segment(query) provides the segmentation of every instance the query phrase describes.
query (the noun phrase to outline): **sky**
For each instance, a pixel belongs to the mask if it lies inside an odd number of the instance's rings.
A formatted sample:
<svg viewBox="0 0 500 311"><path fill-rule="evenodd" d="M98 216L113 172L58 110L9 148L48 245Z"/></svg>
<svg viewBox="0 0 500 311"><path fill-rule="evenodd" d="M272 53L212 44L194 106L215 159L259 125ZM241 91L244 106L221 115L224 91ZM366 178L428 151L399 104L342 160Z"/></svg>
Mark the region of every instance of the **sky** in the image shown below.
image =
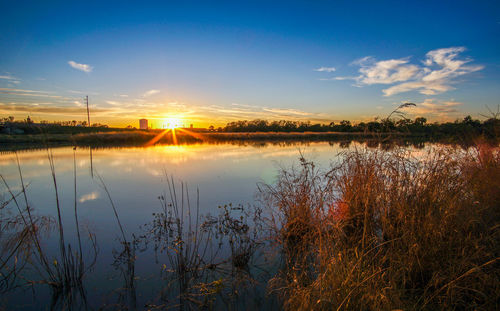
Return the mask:
<svg viewBox="0 0 500 311"><path fill-rule="evenodd" d="M306 121L328 123L345 119L359 122L385 117L401 103L412 102L418 106L406 110L408 117L424 116L431 121L452 121L468 115L480 119L500 105L500 1L205 1L139 1L12 1L0 0L0 116L24 119L29 115L33 120L87 120L83 97L89 96L91 121L116 126L137 125L140 118L147 118L153 126L160 127L167 118L180 119L184 125L192 124L196 127L222 126L231 121L257 119Z"/></svg>

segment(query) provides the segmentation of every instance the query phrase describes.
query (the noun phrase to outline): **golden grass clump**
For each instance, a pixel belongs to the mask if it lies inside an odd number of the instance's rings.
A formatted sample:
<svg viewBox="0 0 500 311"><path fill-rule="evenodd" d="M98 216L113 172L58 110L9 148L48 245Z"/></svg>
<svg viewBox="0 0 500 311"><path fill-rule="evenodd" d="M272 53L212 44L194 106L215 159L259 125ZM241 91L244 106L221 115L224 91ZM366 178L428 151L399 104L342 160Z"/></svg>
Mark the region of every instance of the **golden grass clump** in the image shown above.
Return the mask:
<svg viewBox="0 0 500 311"><path fill-rule="evenodd" d="M261 187L261 199L276 211L275 220L278 243L282 244L284 262L281 271L270 283L270 287L281 294L285 309L293 310L308 309L326 310L459 309L494 310L500 308L500 193L500 152L498 148L482 145L464 150L449 148L436 148L417 158L406 151L355 150L343 154L339 164L324 172L302 158L300 168L281 172L276 185Z"/></svg>

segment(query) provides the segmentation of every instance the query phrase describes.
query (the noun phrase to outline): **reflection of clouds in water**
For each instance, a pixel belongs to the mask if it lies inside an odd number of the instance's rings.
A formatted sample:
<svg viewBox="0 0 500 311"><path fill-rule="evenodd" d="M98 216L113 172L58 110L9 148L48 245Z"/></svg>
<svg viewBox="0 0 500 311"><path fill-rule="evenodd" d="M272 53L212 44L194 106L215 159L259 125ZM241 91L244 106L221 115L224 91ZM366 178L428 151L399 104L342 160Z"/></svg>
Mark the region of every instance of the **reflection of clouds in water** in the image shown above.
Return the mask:
<svg viewBox="0 0 500 311"><path fill-rule="evenodd" d="M16 194L22 190L22 187L19 185L9 185L10 191L14 194ZM6 197L4 198L10 199L11 197L11 196L10 192L6 189L4 185L1 186L4 188L0 193L0 195Z"/></svg>
<svg viewBox="0 0 500 311"><path fill-rule="evenodd" d="M192 174L201 175L211 169L223 169L225 164L234 163L241 166L253 165L254 161L264 161L258 167L275 160L289 164L289 160L298 161L301 150L307 159L326 163L337 158L338 152L343 150L338 143L316 142L310 142L306 145L286 144L249 145L225 144L206 144L175 146L152 146L147 148L135 147L100 149L92 149L94 170L112 168L118 172L132 172L138 169L154 176L162 175L157 169L171 165L178 167L183 167ZM31 150L23 152L18 152L23 175L27 180L42 176L50 176L46 150ZM51 149L56 166L56 172L57 176L72 174L73 168L73 149L69 147ZM11 153L0 154L0 162L1 172L9 181L15 179L17 175L17 169L15 163L15 156ZM77 148L76 155L79 174L90 165L89 149ZM364 143L351 142L349 150L366 148ZM418 151L410 147L406 150L413 151L415 156L422 157L427 148ZM199 169L196 173L191 170L195 168Z"/></svg>
<svg viewBox="0 0 500 311"><path fill-rule="evenodd" d="M410 156L418 160L424 161L431 161L432 157L437 155L441 152L445 152L452 151L457 154L464 154L468 151L475 149L471 147L466 150L457 148L443 144L437 143L432 144L434 145L429 145L422 149L418 149L411 147L405 149Z"/></svg>
<svg viewBox="0 0 500 311"><path fill-rule="evenodd" d="M50 172L47 170L48 171L42 170L30 169L29 167L21 165L22 174L24 181L25 185L28 185L31 181L33 179L44 176L49 176ZM20 183L19 177L19 173L17 168L17 164L12 164L12 170L11 170L7 172L0 172L4 178L8 181L11 187L10 183Z"/></svg>
<svg viewBox="0 0 500 311"><path fill-rule="evenodd" d="M278 174L279 173L273 170L264 170L260 176L261 182L263 182L267 184L274 184L275 181L276 183L276 178Z"/></svg>
<svg viewBox="0 0 500 311"><path fill-rule="evenodd" d="M261 156L264 158L268 158L284 156L291 157L296 157L297 159L301 156L300 155L299 149L293 148L295 149L289 150L283 150L266 153Z"/></svg>
<svg viewBox="0 0 500 311"><path fill-rule="evenodd" d="M156 177L159 176L163 175L164 174L160 171L155 169L150 168L147 170L149 174Z"/></svg>
<svg viewBox="0 0 500 311"><path fill-rule="evenodd" d="M93 191L93 192L83 195L79 198L79 203L83 203L87 201L90 201L95 200L100 197L100 193L96 191Z"/></svg>
<svg viewBox="0 0 500 311"><path fill-rule="evenodd" d="M181 157L173 158L168 161L169 164L172 164L177 165L185 163L188 161L188 157L183 156Z"/></svg>
<svg viewBox="0 0 500 311"><path fill-rule="evenodd" d="M0 166L9 166L15 163L15 158L13 157L3 157L1 158L0 159Z"/></svg>
<svg viewBox="0 0 500 311"><path fill-rule="evenodd" d="M109 163L109 165L114 167L116 166L120 166L124 164L125 164L123 160L122 159L118 159L116 160L115 160ZM128 161L129 163L132 161Z"/></svg>

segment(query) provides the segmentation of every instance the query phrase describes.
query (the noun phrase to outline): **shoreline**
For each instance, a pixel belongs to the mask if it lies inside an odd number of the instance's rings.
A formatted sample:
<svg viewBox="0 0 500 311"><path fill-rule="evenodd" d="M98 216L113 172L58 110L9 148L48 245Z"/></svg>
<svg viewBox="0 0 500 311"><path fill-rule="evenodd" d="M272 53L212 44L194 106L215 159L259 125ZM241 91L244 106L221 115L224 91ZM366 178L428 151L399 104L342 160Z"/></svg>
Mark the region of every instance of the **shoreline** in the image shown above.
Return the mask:
<svg viewBox="0 0 500 311"><path fill-rule="evenodd" d="M481 139L481 136L469 137L449 136L431 136L420 133L373 133L351 132L190 132L179 130L174 133L157 130L141 131L121 131L68 134L46 134L0 135L0 151L8 151L75 146L95 148L104 147L146 147L154 145L173 145L212 144L225 143L262 145L268 143L274 144L282 142L294 143L323 142L349 142L354 141L372 144L402 145L407 146L412 144L417 146L427 142L462 145L469 145ZM495 140L492 144L499 144Z"/></svg>

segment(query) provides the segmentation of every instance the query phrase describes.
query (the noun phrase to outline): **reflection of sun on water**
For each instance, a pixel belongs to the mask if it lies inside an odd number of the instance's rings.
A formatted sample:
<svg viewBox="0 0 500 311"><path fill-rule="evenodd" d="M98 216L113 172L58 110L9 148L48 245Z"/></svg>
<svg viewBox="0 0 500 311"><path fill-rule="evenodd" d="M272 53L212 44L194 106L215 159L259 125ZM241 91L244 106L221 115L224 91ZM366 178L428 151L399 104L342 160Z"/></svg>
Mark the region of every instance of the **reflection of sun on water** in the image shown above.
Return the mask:
<svg viewBox="0 0 500 311"><path fill-rule="evenodd" d="M182 127L182 122L180 119L174 118L168 118L164 120L162 124L162 128L167 129L173 129L177 128Z"/></svg>
<svg viewBox="0 0 500 311"><path fill-rule="evenodd" d="M171 138L173 144L178 146L177 134L181 134L182 137L186 138L186 136L191 136L199 140L203 141L204 139L203 135L189 130L185 127L184 118L166 118L162 120L161 126L164 130L149 141L144 146L150 146L155 144L159 142L163 138L168 134L167 138Z"/></svg>
<svg viewBox="0 0 500 311"><path fill-rule="evenodd" d="M192 147L191 146L171 145L165 145L161 146L158 146L154 149L160 152L170 154L174 154L178 155L179 154L183 154L188 153L188 148Z"/></svg>

